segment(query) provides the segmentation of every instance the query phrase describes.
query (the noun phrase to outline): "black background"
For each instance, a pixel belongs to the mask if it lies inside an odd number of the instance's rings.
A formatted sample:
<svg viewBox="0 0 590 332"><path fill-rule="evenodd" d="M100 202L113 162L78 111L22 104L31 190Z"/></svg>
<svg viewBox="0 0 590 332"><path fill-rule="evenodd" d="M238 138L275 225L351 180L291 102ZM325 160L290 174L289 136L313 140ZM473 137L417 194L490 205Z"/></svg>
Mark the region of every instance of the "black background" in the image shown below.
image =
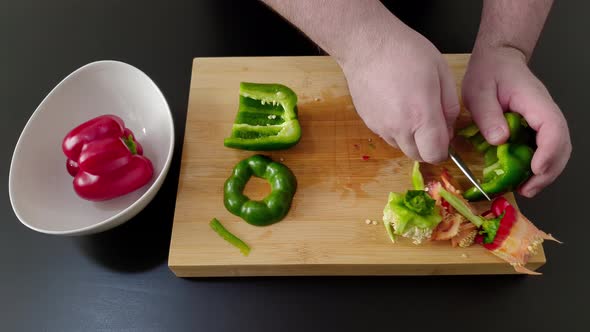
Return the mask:
<svg viewBox="0 0 590 332"><path fill-rule="evenodd" d="M540 277L506 276L411 277L179 279L170 272L166 263L173 215L187 104L192 57L205 56L321 55L321 51L289 24L257 1L128 1L114 0L90 1L58 0L52 1L10 0L0 2L0 177L2 187L8 188L9 166L13 150L24 124L46 94L65 76L82 65L96 60L113 59L127 62L144 71L160 86L171 107L175 121L177 146L168 178L154 201L135 219L113 230L97 235L75 238L48 236L31 231L19 223L11 208L7 190L1 191L0 252L0 331L156 331L271 330L294 331L317 330L364 330L414 328L462 330L587 330L590 320L588 310L588 249L587 176L583 171L590 160L584 129L590 120L589 84L589 3L584 1L556 1L530 65L544 82L567 117L575 149L567 169L558 180L535 199L517 198L522 209L536 224L564 241L564 245L546 244L548 260ZM469 53L478 27L481 1L406 1L387 4L399 17L428 38L444 53Z"/></svg>

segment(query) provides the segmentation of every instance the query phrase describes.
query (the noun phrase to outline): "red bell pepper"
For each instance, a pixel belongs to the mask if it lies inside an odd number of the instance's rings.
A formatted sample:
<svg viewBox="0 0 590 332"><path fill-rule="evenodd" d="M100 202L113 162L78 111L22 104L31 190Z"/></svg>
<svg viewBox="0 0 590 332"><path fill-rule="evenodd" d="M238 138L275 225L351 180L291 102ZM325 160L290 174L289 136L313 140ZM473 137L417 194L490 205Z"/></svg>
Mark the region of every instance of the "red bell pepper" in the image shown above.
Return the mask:
<svg viewBox="0 0 590 332"><path fill-rule="evenodd" d="M62 149L67 158L66 165L67 170L74 178L73 183L74 189L79 196L87 200L96 201L106 200L127 194L138 189L150 181L153 174L153 166L149 159L143 156L143 149L132 133L130 129L126 128L122 119L114 115L103 115L83 123L72 130L66 135L62 143Z"/></svg>

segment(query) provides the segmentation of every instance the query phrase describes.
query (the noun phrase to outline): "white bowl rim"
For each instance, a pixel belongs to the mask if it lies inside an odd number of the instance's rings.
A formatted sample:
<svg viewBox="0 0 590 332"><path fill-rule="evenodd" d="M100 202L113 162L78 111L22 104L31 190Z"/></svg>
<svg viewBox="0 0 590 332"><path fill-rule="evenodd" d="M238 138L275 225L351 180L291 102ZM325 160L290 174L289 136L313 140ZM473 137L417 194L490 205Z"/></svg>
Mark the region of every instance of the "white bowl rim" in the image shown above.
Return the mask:
<svg viewBox="0 0 590 332"><path fill-rule="evenodd" d="M175 134L173 117L168 103L162 92L153 80L144 72L136 67L127 63L116 60L100 60L91 62L80 67L69 74L58 83L42 100L27 121L20 134L14 149L9 170L9 194L10 200L14 213L22 224L35 231L52 235L66 235L89 234L94 230L119 218L133 208L138 205L155 190L159 190L164 177L167 175L173 154L175 142ZM15 158L14 157L21 144L22 137L34 119L40 111L41 105L57 91L57 89L72 77L80 72L101 64L109 64L122 65L138 72L146 78L150 84L154 87L158 97L162 99L166 108L169 119L168 123L170 127L171 137L171 143L169 147L165 162L160 173L149 188L138 198L134 202L118 213L106 219L95 224L75 229L63 231L58 231L42 229L34 226L26 222L16 209L13 196L12 173Z"/></svg>

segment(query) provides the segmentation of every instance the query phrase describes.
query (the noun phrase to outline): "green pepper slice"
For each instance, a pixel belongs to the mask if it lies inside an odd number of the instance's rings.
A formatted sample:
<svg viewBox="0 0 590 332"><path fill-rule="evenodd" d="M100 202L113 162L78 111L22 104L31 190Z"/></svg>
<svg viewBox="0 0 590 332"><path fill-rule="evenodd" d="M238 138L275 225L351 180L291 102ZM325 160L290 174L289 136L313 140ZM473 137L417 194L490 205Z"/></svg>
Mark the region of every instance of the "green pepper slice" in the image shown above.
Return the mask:
<svg viewBox="0 0 590 332"><path fill-rule="evenodd" d="M224 146L238 149L260 151L286 149L298 143L301 137L301 129L297 114L297 95L289 88L280 84L268 84L241 82L239 90L239 109L232 128L231 135L224 140Z"/></svg>
<svg viewBox="0 0 590 332"><path fill-rule="evenodd" d="M261 155L255 155L239 162L233 170L231 175L226 181L224 187L224 204L227 210L233 214L240 217L250 224L257 226L266 226L277 222L283 219L289 211L293 197L296 191L297 184L295 176L289 168L281 163L273 161L268 157ZM271 193L261 201L251 200L243 194L244 189L251 176L254 176L265 179L269 182L271 189Z"/></svg>

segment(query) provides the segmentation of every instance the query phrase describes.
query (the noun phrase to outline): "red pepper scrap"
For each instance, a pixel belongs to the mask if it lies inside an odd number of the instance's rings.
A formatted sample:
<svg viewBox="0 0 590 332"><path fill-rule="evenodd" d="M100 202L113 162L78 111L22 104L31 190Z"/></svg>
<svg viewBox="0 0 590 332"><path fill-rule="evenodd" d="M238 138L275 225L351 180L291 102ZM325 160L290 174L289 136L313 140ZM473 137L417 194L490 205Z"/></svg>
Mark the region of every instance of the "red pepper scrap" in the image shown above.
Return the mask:
<svg viewBox="0 0 590 332"><path fill-rule="evenodd" d="M504 214L501 220L496 234L492 243L484 244L484 247L489 250L494 250L500 247L510 234L512 227L516 221L517 212L513 206L503 197L499 197L493 201L491 209L492 213L496 218Z"/></svg>
<svg viewBox="0 0 590 332"><path fill-rule="evenodd" d="M493 202L491 208L491 214L496 218L503 215L496 235L492 243L483 245L495 255L508 262L514 267L517 272L532 274L540 274L524 267L531 255L535 254L538 248L544 240L551 240L561 243L552 236L538 229L523 215L518 211L503 197L498 197Z"/></svg>
<svg viewBox="0 0 590 332"><path fill-rule="evenodd" d="M67 134L62 143L62 149L67 158L66 167L68 173L74 177L73 186L76 193L82 198L93 201L100 201L110 199L127 194L138 189L150 181L153 174L153 167L151 161L143 155L143 148L135 138L130 129L126 128L122 119L114 115L102 115L79 125Z"/></svg>
<svg viewBox="0 0 590 332"><path fill-rule="evenodd" d="M363 155L362 158L364 161L368 161L370 158L371 157L367 155Z"/></svg>

